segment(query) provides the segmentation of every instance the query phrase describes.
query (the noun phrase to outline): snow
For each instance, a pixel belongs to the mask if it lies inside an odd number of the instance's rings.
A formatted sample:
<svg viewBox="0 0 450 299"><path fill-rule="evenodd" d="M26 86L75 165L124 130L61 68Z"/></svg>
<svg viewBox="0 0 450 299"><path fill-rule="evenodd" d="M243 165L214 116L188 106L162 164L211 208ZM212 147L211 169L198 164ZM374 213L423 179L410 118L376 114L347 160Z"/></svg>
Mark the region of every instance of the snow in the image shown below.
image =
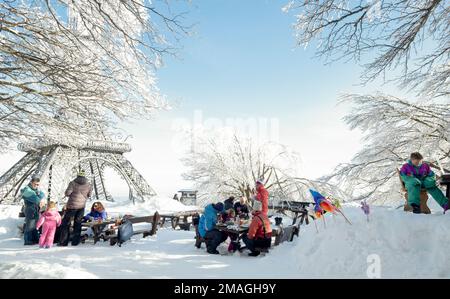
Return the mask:
<svg viewBox="0 0 450 299"><path fill-rule="evenodd" d="M110 216L117 216L120 214L131 214L136 216L140 216L152 214L157 211L161 214L169 214L174 212L191 211L200 209L196 206L187 206L178 201L174 200L171 198L163 196L154 196L144 202L138 202L134 204L127 199L119 199L117 202L107 203L104 204L107 211Z"/></svg>
<svg viewBox="0 0 450 299"><path fill-rule="evenodd" d="M194 231L176 231L169 228L159 229L157 235L143 239L139 235L120 247L101 242L94 245L88 242L77 247L42 249L35 247L24 247L22 239L18 237L17 226L24 220L16 218L21 207L0 205L0 278L367 278L367 272L372 263L375 254L380 263L380 278L450 278L450 261L447 250L450 246L450 215L444 215L437 209L430 215L417 215L390 208L372 206L369 223L358 205L347 204L343 210L352 223L350 226L341 216L327 215L326 220L326 228L322 220L317 221L318 232L313 224L302 227L299 238L290 243L284 243L272 249L269 254L255 258L238 253L227 255L209 255L202 249L194 248ZM113 206L108 209L116 213L138 212L140 208L152 211L156 205L167 210L170 208L187 209L168 199L164 203L162 198L155 198L153 202L133 206ZM222 244L218 250L222 253L226 252L227 244Z"/></svg>

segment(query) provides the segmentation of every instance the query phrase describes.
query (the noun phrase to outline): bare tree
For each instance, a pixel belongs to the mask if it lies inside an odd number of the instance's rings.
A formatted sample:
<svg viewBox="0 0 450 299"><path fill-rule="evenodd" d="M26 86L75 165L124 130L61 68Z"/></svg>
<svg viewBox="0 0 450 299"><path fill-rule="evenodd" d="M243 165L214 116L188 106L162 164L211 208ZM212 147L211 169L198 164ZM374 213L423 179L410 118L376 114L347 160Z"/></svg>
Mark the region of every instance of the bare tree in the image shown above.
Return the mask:
<svg viewBox="0 0 450 299"><path fill-rule="evenodd" d="M174 15L164 3L158 8L146 0L93 0L23 1L9 0L0 3L0 138L2 150L25 137L72 133L88 136L98 136L99 132L110 132L117 121L134 117L148 117L158 110L168 108L164 95L160 94L156 84L155 70L161 63L162 55L174 53L171 41L164 36L177 38L188 31L180 22L181 15Z"/></svg>
<svg viewBox="0 0 450 299"><path fill-rule="evenodd" d="M411 152L420 151L439 175L440 171L439 162L442 167L447 167L450 163L450 103L439 103L426 104L422 102L414 103L401 99L381 94L373 95L356 95L352 94L343 96L342 101L350 101L355 105L353 109L345 119L350 128L362 130L365 134L363 149L355 155L350 163L339 165L331 175L323 179L327 181L336 183L355 199L367 198L374 202L391 204L400 200L400 183L397 171L401 164L405 163Z"/></svg>
<svg viewBox="0 0 450 299"><path fill-rule="evenodd" d="M210 134L206 137L197 137L196 144L196 150L189 153L182 161L189 170L182 176L187 180L194 182L199 191L199 198L205 202L221 200L231 195L238 196L244 196L250 199L253 193L256 180L261 179L270 193L271 201L282 200L291 200L310 201L308 188L317 188L330 194L343 196L335 186L298 176L299 164L299 155L287 147L276 143L270 142L262 144L255 144L250 138L234 135L230 138L224 140Z"/></svg>
<svg viewBox="0 0 450 299"><path fill-rule="evenodd" d="M364 63L365 69L361 77L364 83L372 80L390 70L401 67L401 73L396 79L402 87L415 89L420 95L428 98L449 95L448 80L450 72L450 67L448 61L450 53L450 18L448 2L440 0L367 0L350 1L342 0L321 0L315 1L291 0L284 10L296 13L296 22L294 26L298 44L306 46L313 42L317 42L317 55L324 57L329 61L340 59L353 59L358 62L368 59L373 59L368 63Z"/></svg>

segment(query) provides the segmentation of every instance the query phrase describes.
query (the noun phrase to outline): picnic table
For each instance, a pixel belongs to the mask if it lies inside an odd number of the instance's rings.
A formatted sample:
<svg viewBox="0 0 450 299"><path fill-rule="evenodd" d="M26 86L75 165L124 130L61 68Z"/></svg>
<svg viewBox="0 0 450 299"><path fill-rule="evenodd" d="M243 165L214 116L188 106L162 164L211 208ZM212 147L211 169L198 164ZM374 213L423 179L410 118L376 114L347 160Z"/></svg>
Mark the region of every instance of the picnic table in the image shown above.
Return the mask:
<svg viewBox="0 0 450 299"><path fill-rule="evenodd" d="M287 216L286 211L293 213L293 220L292 225L297 225L298 226L304 223L309 224L309 218L314 219L313 215L309 214L308 209L309 206L315 204L311 202L286 201L281 201L280 203L274 204L269 205L269 208L277 211Z"/></svg>
<svg viewBox="0 0 450 299"><path fill-rule="evenodd" d="M107 225L111 225L116 223L116 220L112 220L100 221L96 221L86 222L82 223L82 227L87 228L91 228L93 233L93 237L94 243L95 244L102 238L102 234Z"/></svg>
<svg viewBox="0 0 450 299"><path fill-rule="evenodd" d="M249 228L249 225L245 224L241 225L238 227L232 227L229 225L221 223L217 223L216 226L217 230L231 234L234 234L239 235L239 239L244 233L248 232Z"/></svg>
<svg viewBox="0 0 450 299"><path fill-rule="evenodd" d="M216 229L225 233L238 235L238 240L240 240L244 234L248 232L249 228L249 224L243 224L237 227L221 223L220 223L216 225ZM282 231L281 227L276 225L271 225L272 233L272 237L274 237L277 239L277 237L281 235L281 231ZM275 240L275 245L277 245L280 243Z"/></svg>
<svg viewBox="0 0 450 299"><path fill-rule="evenodd" d="M151 224L151 229L147 229L133 230L133 235L139 234L143 234L143 238L156 234L158 225L160 220L160 216L158 212L155 212L155 214L150 216L142 216L138 217L132 216L125 216L121 219L112 219L104 221L95 221L82 223L82 227L88 228L92 229L93 233L94 245L101 239L110 241L110 245L121 244L120 240L118 240L118 229L123 221L128 221L132 223L132 224L145 223ZM105 228L110 225L113 225L109 229Z"/></svg>
<svg viewBox="0 0 450 299"><path fill-rule="evenodd" d="M160 222L160 227L163 227L166 221L166 220L170 220L173 229L179 228L185 230L190 230L191 223L192 225L193 223L193 218L197 216L198 216L201 211L202 210L192 210L190 211L186 211L178 212L167 214L161 214L160 217L161 221Z"/></svg>

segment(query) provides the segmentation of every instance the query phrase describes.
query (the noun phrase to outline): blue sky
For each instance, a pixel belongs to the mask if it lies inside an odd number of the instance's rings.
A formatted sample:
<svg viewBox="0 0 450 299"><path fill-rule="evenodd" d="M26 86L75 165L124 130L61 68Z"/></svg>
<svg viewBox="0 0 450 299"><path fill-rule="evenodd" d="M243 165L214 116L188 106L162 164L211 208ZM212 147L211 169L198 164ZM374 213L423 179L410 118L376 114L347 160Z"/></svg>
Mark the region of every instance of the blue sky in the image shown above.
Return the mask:
<svg viewBox="0 0 450 299"><path fill-rule="evenodd" d="M292 24L295 20L294 16L284 13L281 9L289 0L192 0L185 24L196 24L193 36L181 40L182 49L178 53L178 57L165 57L165 65L157 73L160 90L167 95L173 106L172 110L158 113L154 119L137 121L122 127L134 136L128 140L133 147L133 152L126 155L156 190L161 195L170 195L180 188L189 187L189 183L182 180L181 173L185 170L179 159L183 156L180 143L173 125L178 121L193 122L195 111L200 111L204 120L234 118L276 119L279 123L279 142L290 146L301 154L302 160L302 171L305 176L313 178L327 173L340 162L347 162L360 147L360 132L350 132L341 119L349 108L345 106L336 107L337 96L343 92L367 92L380 87L375 83L365 87L358 86L361 68L353 63L339 62L324 66L324 61L314 58L314 49L296 48ZM117 175L110 174L113 194L128 194L123 182L119 184ZM2 163L0 171L8 168L21 153L10 153L13 157L9 166ZM179 2L174 2L176 11ZM183 10L187 6L180 4Z"/></svg>
<svg viewBox="0 0 450 299"><path fill-rule="evenodd" d="M282 6L286 4L286 0L267 1L263 0L205 0L193 2L187 22L196 23L194 36L183 41L184 48L179 53L180 59L167 58L165 67L159 71L160 85L162 91L172 97L183 99L180 111L200 107L209 113L222 116L241 114L246 115L250 114L275 113L288 117L297 116L301 107L313 105L334 103L336 93L358 82L359 68L352 64L335 64L331 66L324 66L322 62L312 58L314 54L312 49L296 48L291 26L295 18L281 11Z"/></svg>
<svg viewBox="0 0 450 299"><path fill-rule="evenodd" d="M324 61L314 58L314 49L296 48L292 24L295 18L281 11L287 0L240 0L200 0L192 2L186 23L196 23L193 36L182 40L182 47L177 58L166 57L164 67L158 71L160 90L167 95L174 105L173 110L158 114L154 120L138 122L125 128L134 135L130 140L135 150L128 155L135 164L148 166L140 169L159 192L169 194L174 188L189 186L179 175L185 170L179 160L183 154L174 147L176 132L172 129L175 119L193 120L194 111L201 111L203 119L214 118L274 118L279 120L279 142L290 146L301 154L305 176L317 177L330 171L337 163L347 161L359 148L360 133L348 130L341 120L348 107L335 107L338 93L363 90L358 87L360 68L352 63L336 63L324 66ZM340 159L334 158L330 151L337 151Z"/></svg>

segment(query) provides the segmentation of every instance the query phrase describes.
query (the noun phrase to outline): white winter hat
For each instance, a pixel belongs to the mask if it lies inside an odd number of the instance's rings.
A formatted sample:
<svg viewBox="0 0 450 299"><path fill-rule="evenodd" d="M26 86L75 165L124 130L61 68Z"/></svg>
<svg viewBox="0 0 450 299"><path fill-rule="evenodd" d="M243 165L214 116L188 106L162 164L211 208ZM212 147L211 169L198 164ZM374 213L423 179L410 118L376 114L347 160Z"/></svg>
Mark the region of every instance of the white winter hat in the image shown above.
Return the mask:
<svg viewBox="0 0 450 299"><path fill-rule="evenodd" d="M256 199L253 204L253 210L256 211L262 211L262 203L260 201L256 201Z"/></svg>

